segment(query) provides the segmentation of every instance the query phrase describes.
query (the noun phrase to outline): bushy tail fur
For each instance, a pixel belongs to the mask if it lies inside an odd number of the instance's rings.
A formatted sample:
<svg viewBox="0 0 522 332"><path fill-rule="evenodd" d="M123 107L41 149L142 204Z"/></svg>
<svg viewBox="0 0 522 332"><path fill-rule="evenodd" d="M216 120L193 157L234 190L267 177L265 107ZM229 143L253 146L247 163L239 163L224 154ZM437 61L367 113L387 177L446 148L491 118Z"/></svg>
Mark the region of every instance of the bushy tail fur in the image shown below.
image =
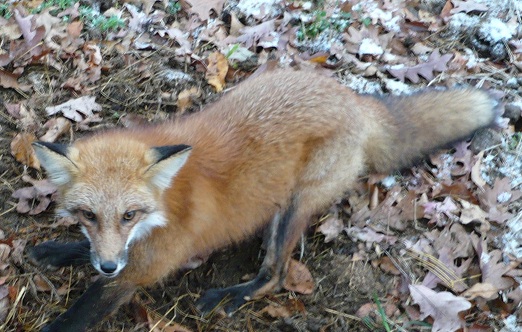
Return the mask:
<svg viewBox="0 0 522 332"><path fill-rule="evenodd" d="M416 161L437 148L448 146L450 143L470 137L476 130L493 125L498 116L497 101L484 91L469 89L438 91L433 90L403 97L388 97L381 101L387 105L388 114L378 114L376 121L381 124L376 127L370 140L372 148L368 157L368 163L370 168L378 172L388 172L392 170L409 166Z"/></svg>

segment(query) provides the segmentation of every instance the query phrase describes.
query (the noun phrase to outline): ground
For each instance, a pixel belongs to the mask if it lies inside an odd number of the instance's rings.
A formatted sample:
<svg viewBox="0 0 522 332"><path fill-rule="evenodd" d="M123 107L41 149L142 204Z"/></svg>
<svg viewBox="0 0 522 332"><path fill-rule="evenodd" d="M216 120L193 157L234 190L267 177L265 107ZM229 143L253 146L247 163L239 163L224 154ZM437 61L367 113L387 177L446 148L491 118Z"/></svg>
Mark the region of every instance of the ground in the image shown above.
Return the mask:
<svg viewBox="0 0 522 332"><path fill-rule="evenodd" d="M454 1L282 1L266 0L238 1L162 1L30 0L0 4L0 169L0 331L36 331L69 307L97 276L92 266L47 271L28 263L26 249L50 239L71 241L83 238L74 221L54 218L53 209L58 198L35 159L30 144L34 140L68 142L97 130L163 120L197 112L245 78L276 66L313 68L360 93L410 93L428 86L442 87L471 86L488 90L500 102L505 115L496 128L482 131L466 142L461 142L408 169L389 175L371 174L360 179L359 187L332 203L331 208L315 218L294 255L311 273L314 283L313 292L285 291L248 303L230 318L217 314L202 318L193 304L206 288L229 286L253 277L262 261L261 236L256 234L247 242L216 252L198 268L178 272L160 285L138 291L133 301L99 327L99 331L450 331L515 331L522 323L522 203L521 115L522 111L522 56L521 3L501 0L494 6L482 0Z"/></svg>

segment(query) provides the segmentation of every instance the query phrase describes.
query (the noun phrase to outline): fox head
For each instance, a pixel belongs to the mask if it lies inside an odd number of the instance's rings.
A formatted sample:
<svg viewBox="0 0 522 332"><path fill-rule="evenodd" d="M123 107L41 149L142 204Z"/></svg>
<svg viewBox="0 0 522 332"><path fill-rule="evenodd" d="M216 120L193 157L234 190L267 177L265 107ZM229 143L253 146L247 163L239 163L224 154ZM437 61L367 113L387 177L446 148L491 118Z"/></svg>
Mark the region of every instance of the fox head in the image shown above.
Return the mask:
<svg viewBox="0 0 522 332"><path fill-rule="evenodd" d="M156 227L163 227L166 223L161 197L166 189L170 187L176 175L186 162L192 147L185 145L164 146L151 148L137 141L126 139L116 139L109 141L95 137L78 141L72 146L39 142L33 143L37 156L52 182L58 186L61 197L58 213L65 216L72 216L79 221L82 231L91 243L91 261L96 270L108 277L115 277L128 263L128 249L132 243L145 237Z"/></svg>

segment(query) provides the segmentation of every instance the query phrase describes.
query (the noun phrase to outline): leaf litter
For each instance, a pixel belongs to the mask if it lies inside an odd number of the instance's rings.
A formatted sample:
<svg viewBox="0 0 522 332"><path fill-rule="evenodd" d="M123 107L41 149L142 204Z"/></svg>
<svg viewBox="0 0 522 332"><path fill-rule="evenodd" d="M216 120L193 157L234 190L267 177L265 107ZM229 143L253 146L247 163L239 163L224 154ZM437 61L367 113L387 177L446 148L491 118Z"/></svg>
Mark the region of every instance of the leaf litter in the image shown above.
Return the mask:
<svg viewBox="0 0 522 332"><path fill-rule="evenodd" d="M178 331L223 329L264 330L272 323L279 329L335 331L367 331L362 321L373 320L374 328L380 328L373 291L383 303L387 317L400 329L416 329L415 321L425 320L433 331L479 330L484 331L509 331L522 323L522 228L521 83L522 60L521 5L514 1L500 0L494 5L485 0L412 2L380 0L325 2L254 0L226 0L135 1L116 6L118 2L72 1L67 8L57 6L35 11L42 1L8 2L0 20L0 81L3 112L0 118L0 173L2 201L0 212L0 330L38 330L68 304L61 299L57 310L53 296L78 297L93 273L87 268L59 270L47 279L23 258L23 247L56 237L57 231L78 237L74 220L52 219L50 212L56 200L56 189L40 175L30 143L38 138L47 142L68 142L98 128L162 121L199 109L238 82L275 65L315 68L361 93L412 93L426 86L450 87L461 85L500 91L506 126L492 134L479 133L470 144L459 144L406 172L361 179L359 187L331 207L315 226L316 231L302 246L303 259L293 261L286 293L255 302L232 318L202 320L190 310L196 294L209 287L208 277L221 273L204 265L175 279L160 295L144 290L135 302L146 314L133 316L120 313L118 321L104 330L118 331L124 329ZM123 23L101 31L88 17L120 18ZM223 287L238 282L227 272ZM96 3L97 14L84 9Z"/></svg>

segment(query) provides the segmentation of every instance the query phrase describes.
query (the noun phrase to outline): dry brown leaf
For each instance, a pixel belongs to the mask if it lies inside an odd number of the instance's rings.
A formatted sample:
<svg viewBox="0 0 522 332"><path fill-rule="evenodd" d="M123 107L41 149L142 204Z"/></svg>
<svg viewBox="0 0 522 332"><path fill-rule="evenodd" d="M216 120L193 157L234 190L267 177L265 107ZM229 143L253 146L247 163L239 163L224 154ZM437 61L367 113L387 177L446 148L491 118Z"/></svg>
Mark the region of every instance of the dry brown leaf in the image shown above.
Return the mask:
<svg viewBox="0 0 522 332"><path fill-rule="evenodd" d="M81 21L73 21L75 22L71 22L67 27L67 32L69 37L72 38L78 38L80 35L83 28L83 22Z"/></svg>
<svg viewBox="0 0 522 332"><path fill-rule="evenodd" d="M18 75L16 75L10 72L0 69L0 86L4 87L5 88L11 88L18 89L19 87L18 80L17 82Z"/></svg>
<svg viewBox="0 0 522 332"><path fill-rule="evenodd" d="M49 285L48 281L47 281L41 276L37 274L32 278L37 290L41 292L50 292L52 289L51 285Z"/></svg>
<svg viewBox="0 0 522 332"><path fill-rule="evenodd" d="M36 136L31 133L23 132L17 134L14 138L11 143L11 153L16 160L21 163L27 166L40 170L40 163L37 157L31 144L36 141Z"/></svg>
<svg viewBox="0 0 522 332"><path fill-rule="evenodd" d="M471 172L471 178L474 183L480 188L482 189L487 184L485 180L482 178L481 171L481 167L484 154L484 151L480 151L478 155L476 157L476 161L472 167Z"/></svg>
<svg viewBox="0 0 522 332"><path fill-rule="evenodd" d="M45 108L48 115L53 115L60 112L66 117L76 122L84 121L89 119L93 119L97 116L93 113L96 112L101 111L102 107L95 102L95 96L84 96L74 99L72 99L64 103L54 106L50 106Z"/></svg>
<svg viewBox="0 0 522 332"><path fill-rule="evenodd" d="M464 12L468 13L473 11L482 12L488 11L488 6L483 3L478 3L473 0L468 0L464 1L458 0L451 0L452 4L453 2L454 7L450 12L451 14L455 14L460 12Z"/></svg>
<svg viewBox="0 0 522 332"><path fill-rule="evenodd" d="M460 222L463 224L467 224L473 221L483 223L487 223L486 217L487 219L488 214L483 210L479 206L457 198L457 200L462 206L460 218Z"/></svg>
<svg viewBox="0 0 522 332"><path fill-rule="evenodd" d="M401 273L399 270L388 256L385 256L380 259L379 260L379 267L384 271L390 273L394 275L400 275Z"/></svg>
<svg viewBox="0 0 522 332"><path fill-rule="evenodd" d="M28 241L25 239L14 239L12 242L12 247L11 260L15 263L21 265L23 264L24 260L24 250Z"/></svg>
<svg viewBox="0 0 522 332"><path fill-rule="evenodd" d="M313 278L310 272L306 266L302 263L296 260L292 259L289 264L288 271L287 275L284 281L284 285L283 286L286 290L293 291L303 294L312 294L315 286Z"/></svg>
<svg viewBox="0 0 522 332"><path fill-rule="evenodd" d="M431 54L427 62L410 67L404 66L403 65L397 66L393 66L387 69L391 75L404 82L407 77L411 82L416 83L420 82L420 77L422 77L429 81L431 81L434 77L434 72L442 72L446 70L448 61L452 58L453 54L447 54L441 55L438 49L435 49Z"/></svg>
<svg viewBox="0 0 522 332"><path fill-rule="evenodd" d="M275 24L277 20L270 20L255 26L246 26L240 30L241 35L236 38L233 38L229 41L232 43L236 42L243 43L246 48L249 49L256 43L263 43L265 48L273 46L273 36L270 35L276 30Z"/></svg>
<svg viewBox="0 0 522 332"><path fill-rule="evenodd" d="M9 311L10 307L9 294L9 290L8 286L4 285L0 285L0 322L4 322Z"/></svg>
<svg viewBox="0 0 522 332"><path fill-rule="evenodd" d="M26 187L16 190L12 195L13 198L19 199L16 209L20 213L28 213L31 215L35 215L45 211L51 202L55 199L55 194L58 188L48 180L35 180L26 175L22 177L23 180L32 184L32 187Z"/></svg>
<svg viewBox="0 0 522 332"><path fill-rule="evenodd" d="M34 111L26 106L25 103L12 103L14 104L7 103L3 103L8 113L14 118L18 120L18 125L24 130L30 132L37 130L40 126L37 120L37 117Z"/></svg>
<svg viewBox="0 0 522 332"><path fill-rule="evenodd" d="M325 238L324 242L327 243L336 238L343 231L344 227L343 221L338 218L333 216L331 216L322 222L318 229L324 236L325 234Z"/></svg>
<svg viewBox="0 0 522 332"><path fill-rule="evenodd" d="M226 0L184 0L184 2L190 5L190 12L198 15L202 21L208 20L210 17L210 10L214 10L219 17L219 15L223 9L223 6Z"/></svg>
<svg viewBox="0 0 522 332"><path fill-rule="evenodd" d="M217 51L210 54L208 58L208 62L207 71L205 77L208 83L214 87L217 92L221 92L225 85L225 78L227 74L228 70L228 61L224 55Z"/></svg>
<svg viewBox="0 0 522 332"><path fill-rule="evenodd" d="M192 87L192 88L181 91L178 95L177 99L177 103L178 111L182 114L189 108L192 106L192 101L201 97L201 91L200 89L196 87Z"/></svg>
<svg viewBox="0 0 522 332"><path fill-rule="evenodd" d="M473 300L478 297L481 297L487 300L491 300L497 298L498 296L499 289L493 285L489 283L477 283L460 295L469 300Z"/></svg>
<svg viewBox="0 0 522 332"><path fill-rule="evenodd" d="M471 303L462 297L458 297L449 292L436 292L422 285L409 285L410 293L414 303L418 304L421 310L421 320L430 315L433 319L432 332L450 332L455 331L463 327L465 322L459 317L459 312L471 308Z"/></svg>
<svg viewBox="0 0 522 332"><path fill-rule="evenodd" d="M31 50L31 54L35 54L39 53L35 46L43 40L45 33L45 27L41 26L37 27L37 28L33 26L33 22L34 15L30 15L26 17L23 17L18 9L14 9L14 18L18 24L24 38L25 43L28 49Z"/></svg>
<svg viewBox="0 0 522 332"><path fill-rule="evenodd" d="M53 118L46 122L43 127L48 130L44 135L39 138L40 141L49 142L54 142L63 134L67 133L71 128L71 122L62 116L57 118Z"/></svg>
<svg viewBox="0 0 522 332"><path fill-rule="evenodd" d="M0 243L0 264L2 264L2 265L6 263L9 257L11 252L11 248L8 244L4 243Z"/></svg>
<svg viewBox="0 0 522 332"><path fill-rule="evenodd" d="M293 316L299 313L304 314L306 311L303 302L299 300L294 298L290 298L285 301L286 302L281 304L273 302L268 305L259 311L260 314L266 313L270 316L274 318L285 318Z"/></svg>

